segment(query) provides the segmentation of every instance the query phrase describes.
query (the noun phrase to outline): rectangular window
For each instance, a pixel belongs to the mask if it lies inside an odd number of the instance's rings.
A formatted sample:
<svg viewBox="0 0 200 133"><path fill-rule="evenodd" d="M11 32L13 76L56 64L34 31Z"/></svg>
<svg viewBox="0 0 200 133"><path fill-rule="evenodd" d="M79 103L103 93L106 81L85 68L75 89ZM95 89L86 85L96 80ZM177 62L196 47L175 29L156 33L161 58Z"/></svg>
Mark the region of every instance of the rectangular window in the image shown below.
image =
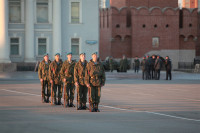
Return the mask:
<svg viewBox="0 0 200 133"><path fill-rule="evenodd" d="M71 40L71 44L72 46L71 47L72 55L79 55L79 38L72 38Z"/></svg>
<svg viewBox="0 0 200 133"><path fill-rule="evenodd" d="M80 23L80 2L71 2L71 23L76 23L74 24L79 23Z"/></svg>
<svg viewBox="0 0 200 133"><path fill-rule="evenodd" d="M155 47L159 47L159 37L153 37L152 40L152 46Z"/></svg>
<svg viewBox="0 0 200 133"><path fill-rule="evenodd" d="M44 55L45 54L47 50L46 51L47 45L47 39L45 38L38 38L38 55Z"/></svg>
<svg viewBox="0 0 200 133"><path fill-rule="evenodd" d="M19 55L19 38L10 38L10 54L13 55Z"/></svg>
<svg viewBox="0 0 200 133"><path fill-rule="evenodd" d="M21 21L21 1L19 0L9 0L9 22L12 23L20 23Z"/></svg>
<svg viewBox="0 0 200 133"><path fill-rule="evenodd" d="M38 1L37 2L37 23L48 23L48 0L40 0Z"/></svg>

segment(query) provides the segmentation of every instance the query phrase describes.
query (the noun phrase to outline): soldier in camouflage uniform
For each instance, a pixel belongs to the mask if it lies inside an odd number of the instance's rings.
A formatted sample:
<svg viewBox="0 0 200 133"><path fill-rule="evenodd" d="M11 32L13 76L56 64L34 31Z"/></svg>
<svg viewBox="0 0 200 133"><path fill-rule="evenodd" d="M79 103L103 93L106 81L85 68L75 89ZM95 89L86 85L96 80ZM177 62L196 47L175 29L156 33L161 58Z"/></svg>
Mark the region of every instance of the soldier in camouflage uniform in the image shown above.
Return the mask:
<svg viewBox="0 0 200 133"><path fill-rule="evenodd" d="M85 82L87 86L91 91L90 90L91 94L91 102L90 100L91 105L90 105L92 108L92 112L99 112L98 106L100 102L101 91L101 87L104 86L105 82L106 79L105 74L104 68L101 62L97 61L97 54L96 52L92 54L92 60L87 64L85 76L86 79Z"/></svg>
<svg viewBox="0 0 200 133"><path fill-rule="evenodd" d="M53 90L54 104L57 105L61 105L62 91L62 82L60 74L60 72L63 62L60 58L60 54L58 52L55 56L55 60L50 64L49 73L49 77L51 84L52 86L53 84ZM58 91L58 101L57 103L56 95L57 89Z"/></svg>
<svg viewBox="0 0 200 133"><path fill-rule="evenodd" d="M71 53L67 53L67 58L68 58L63 64L61 70L61 76L64 83L64 89L66 90L65 93L66 91L65 98L67 103L67 107L75 107L73 103L74 97L75 88L74 81L74 67L76 62L72 60L72 53L70 52Z"/></svg>
<svg viewBox="0 0 200 133"><path fill-rule="evenodd" d="M44 58L40 64L39 63L38 74L41 84L42 88L42 102L44 102L49 103L50 91L50 87L49 72L49 66L51 62L49 59L49 57L47 53L46 53L43 58ZM45 88L47 88L47 94L45 94Z"/></svg>
<svg viewBox="0 0 200 133"><path fill-rule="evenodd" d="M85 70L87 65L87 61L85 59L85 53L81 53L80 55L80 59L76 64L74 70L74 78L75 84L77 88L78 102L78 108L76 109L81 110L85 110L87 109L86 105L87 99L87 95L88 89L86 85L85 84Z"/></svg>

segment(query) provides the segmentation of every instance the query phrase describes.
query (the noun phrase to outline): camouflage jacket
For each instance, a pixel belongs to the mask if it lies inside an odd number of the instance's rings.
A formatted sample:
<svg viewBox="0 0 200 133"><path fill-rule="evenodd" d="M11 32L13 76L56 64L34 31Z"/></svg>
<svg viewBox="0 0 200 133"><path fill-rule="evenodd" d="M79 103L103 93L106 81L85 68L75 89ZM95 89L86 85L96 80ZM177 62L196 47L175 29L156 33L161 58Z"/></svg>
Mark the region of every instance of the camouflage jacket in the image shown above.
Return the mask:
<svg viewBox="0 0 200 133"><path fill-rule="evenodd" d="M66 80L65 84L66 83L74 83L74 67L76 62L74 61L73 60L70 64L67 60L63 63L61 70L61 72L60 72L62 80L65 78Z"/></svg>
<svg viewBox="0 0 200 133"><path fill-rule="evenodd" d="M85 70L87 65L87 61L85 59L84 64L84 66L80 60L78 60L80 61L76 63L74 70L74 81L79 83L81 85L85 85Z"/></svg>
<svg viewBox="0 0 200 133"><path fill-rule="evenodd" d="M54 81L55 84L62 84L60 73L60 72L63 62L61 59L59 62L59 64L56 64L58 63L54 60L50 65L49 72L49 79Z"/></svg>
<svg viewBox="0 0 200 133"><path fill-rule="evenodd" d="M105 71L103 65L99 62L98 62L95 64L91 59L90 62L87 64L85 74L85 80L86 78L85 83L87 84L91 84L93 86L103 86L105 83L106 78L105 75Z"/></svg>
<svg viewBox="0 0 200 133"><path fill-rule="evenodd" d="M38 75L39 79L48 80L49 80L49 66L51 62L49 59L47 64L46 65L45 60L41 61L43 62L40 62L38 69Z"/></svg>

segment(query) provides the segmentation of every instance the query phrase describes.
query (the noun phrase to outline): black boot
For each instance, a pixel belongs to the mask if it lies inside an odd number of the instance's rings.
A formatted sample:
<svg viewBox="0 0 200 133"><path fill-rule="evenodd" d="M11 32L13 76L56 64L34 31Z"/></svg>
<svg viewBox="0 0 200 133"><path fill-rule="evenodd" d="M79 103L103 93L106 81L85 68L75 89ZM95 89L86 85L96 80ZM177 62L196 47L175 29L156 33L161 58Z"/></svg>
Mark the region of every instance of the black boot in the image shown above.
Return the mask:
<svg viewBox="0 0 200 133"><path fill-rule="evenodd" d="M90 112L96 112L95 108L95 104L92 104L91 109L93 110Z"/></svg>
<svg viewBox="0 0 200 133"><path fill-rule="evenodd" d="M78 109L76 110L82 110L82 104L80 103L78 103Z"/></svg>
<svg viewBox="0 0 200 133"><path fill-rule="evenodd" d="M57 101L55 97L54 100L54 105L57 105Z"/></svg>
<svg viewBox="0 0 200 133"><path fill-rule="evenodd" d="M49 103L49 95L46 100L46 103Z"/></svg>
<svg viewBox="0 0 200 133"><path fill-rule="evenodd" d="M73 103L73 100L70 100L70 104L69 107L75 107Z"/></svg>
<svg viewBox="0 0 200 133"><path fill-rule="evenodd" d="M58 98L58 105L61 105L61 98Z"/></svg>
<svg viewBox="0 0 200 133"><path fill-rule="evenodd" d="M95 112L100 112L100 110L98 108L98 104L95 104Z"/></svg>
<svg viewBox="0 0 200 133"><path fill-rule="evenodd" d="M88 109L88 106L87 108L86 103L83 103L83 105L82 109L84 110Z"/></svg>

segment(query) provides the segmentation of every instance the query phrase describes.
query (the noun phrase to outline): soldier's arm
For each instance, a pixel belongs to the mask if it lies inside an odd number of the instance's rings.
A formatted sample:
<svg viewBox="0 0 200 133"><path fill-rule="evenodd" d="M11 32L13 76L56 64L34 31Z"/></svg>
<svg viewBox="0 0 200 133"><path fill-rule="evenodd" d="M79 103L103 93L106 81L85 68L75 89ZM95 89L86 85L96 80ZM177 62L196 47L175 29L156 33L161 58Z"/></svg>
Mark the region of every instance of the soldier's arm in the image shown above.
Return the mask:
<svg viewBox="0 0 200 133"><path fill-rule="evenodd" d="M65 71L65 66L63 62L60 72L60 74L62 81L65 77L65 73L64 75Z"/></svg>
<svg viewBox="0 0 200 133"><path fill-rule="evenodd" d="M53 68L52 62L49 67L49 79L50 81L53 80L53 73L52 66Z"/></svg>
<svg viewBox="0 0 200 133"><path fill-rule="evenodd" d="M75 83L78 82L78 64L77 62L74 68L74 79Z"/></svg>
<svg viewBox="0 0 200 133"><path fill-rule="evenodd" d="M40 62L38 69L38 75L39 79L42 79L42 72L40 71L42 71L41 67L41 63Z"/></svg>
<svg viewBox="0 0 200 133"><path fill-rule="evenodd" d="M89 70L90 72L89 64L90 63L88 63L85 70L85 83L87 86L90 85L89 80L89 75L90 77Z"/></svg>

